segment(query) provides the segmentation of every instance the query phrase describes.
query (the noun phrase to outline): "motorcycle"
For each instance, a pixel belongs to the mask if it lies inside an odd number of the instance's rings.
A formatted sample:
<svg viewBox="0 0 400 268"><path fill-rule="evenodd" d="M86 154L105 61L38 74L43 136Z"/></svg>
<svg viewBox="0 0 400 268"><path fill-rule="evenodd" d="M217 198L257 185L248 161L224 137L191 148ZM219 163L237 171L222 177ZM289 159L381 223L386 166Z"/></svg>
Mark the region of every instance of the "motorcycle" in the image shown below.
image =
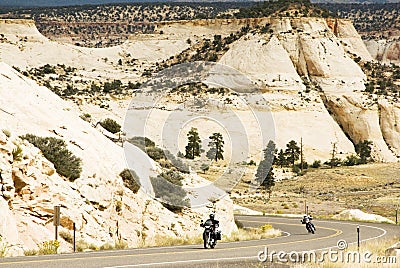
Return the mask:
<svg viewBox="0 0 400 268"><path fill-rule="evenodd" d="M215 230L216 229L219 227L218 224L213 225L213 221L209 219L204 222L202 220L200 226L204 228L203 236L204 248L207 249L208 247L213 248L216 246L217 242L217 240L221 240L221 231Z"/></svg>
<svg viewBox="0 0 400 268"><path fill-rule="evenodd" d="M304 217L301 221L301 223L306 225L306 230L310 233L315 234L316 229L313 223L311 222L312 218L308 217Z"/></svg>

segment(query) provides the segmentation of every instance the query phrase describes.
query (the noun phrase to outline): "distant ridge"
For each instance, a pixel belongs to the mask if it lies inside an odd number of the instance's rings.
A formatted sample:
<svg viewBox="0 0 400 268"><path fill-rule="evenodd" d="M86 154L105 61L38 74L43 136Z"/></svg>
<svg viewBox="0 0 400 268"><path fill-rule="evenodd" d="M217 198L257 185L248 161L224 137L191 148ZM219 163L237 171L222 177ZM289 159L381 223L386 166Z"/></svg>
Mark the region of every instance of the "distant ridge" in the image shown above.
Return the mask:
<svg viewBox="0 0 400 268"><path fill-rule="evenodd" d="M58 6L71 6L76 5L97 4L115 3L130 2L132 3L139 2L141 1L132 0L0 0L0 6L21 7L35 7Z"/></svg>
<svg viewBox="0 0 400 268"><path fill-rule="evenodd" d="M106 4L129 3L137 3L146 2L161 3L166 2L164 3L173 2L197 2L201 3L202 2L206 3L219 2L253 2L255 1L237 0L221 0L215 1L209 0L205 1L197 0L198 1L186 0L179 1L169 0L165 1L159 0L0 0L0 6L15 7L42 7L65 6L85 5L102 4Z"/></svg>
<svg viewBox="0 0 400 268"><path fill-rule="evenodd" d="M0 6L13 7L45 7L68 6L84 5L103 4L132 3L139 3L144 2L157 3L180 2L203 3L228 2L263 2L265 1L253 0L218 0L216 1L208 0L149 0L0 0ZM311 0L312 3L393 3L400 2L400 0Z"/></svg>

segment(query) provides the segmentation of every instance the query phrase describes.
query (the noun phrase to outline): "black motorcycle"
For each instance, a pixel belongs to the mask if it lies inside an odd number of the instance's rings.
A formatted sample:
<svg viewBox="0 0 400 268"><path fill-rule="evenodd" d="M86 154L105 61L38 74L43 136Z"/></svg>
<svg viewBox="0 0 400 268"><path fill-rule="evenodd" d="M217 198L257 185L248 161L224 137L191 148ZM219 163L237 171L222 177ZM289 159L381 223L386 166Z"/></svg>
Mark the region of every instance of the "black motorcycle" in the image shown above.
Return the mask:
<svg viewBox="0 0 400 268"><path fill-rule="evenodd" d="M308 217L301 219L301 223L306 225L306 228L309 233L315 234L316 229L313 223L311 222L312 218Z"/></svg>
<svg viewBox="0 0 400 268"><path fill-rule="evenodd" d="M203 223L203 221L202 220L200 226L204 228L203 236L204 248L213 248L216 246L217 240L221 240L221 232L216 230L217 227L218 229L218 224L216 224L214 225L212 220L210 218Z"/></svg>

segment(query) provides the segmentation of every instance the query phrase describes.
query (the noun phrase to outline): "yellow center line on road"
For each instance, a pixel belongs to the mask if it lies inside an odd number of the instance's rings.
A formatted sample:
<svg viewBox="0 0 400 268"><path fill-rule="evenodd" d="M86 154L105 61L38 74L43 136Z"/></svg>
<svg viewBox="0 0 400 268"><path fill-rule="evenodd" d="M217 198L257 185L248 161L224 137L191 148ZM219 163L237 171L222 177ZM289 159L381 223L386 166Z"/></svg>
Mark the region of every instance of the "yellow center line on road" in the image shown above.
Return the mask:
<svg viewBox="0 0 400 268"><path fill-rule="evenodd" d="M141 253L122 255L100 256L87 256L67 258L60 258L41 260L33 260L19 261L0 263L0 266L15 264L41 263L60 261L75 261L93 259L107 259L127 257L142 256L163 255L167 255L174 254L172 255L182 254L199 253L200 248L196 250L183 251L175 252L163 252L145 253L141 254ZM316 238L298 240L296 241L285 242L269 244L267 246L285 245L299 243L304 243L306 242L327 239L337 236L343 233L341 230L325 227L319 227L319 229L323 229L335 231L335 233L330 235ZM217 251L219 252L223 251L244 249L251 248L259 248L265 245L251 245L249 246L245 246L225 248L215 248L212 250L213 252ZM290 225L294 225L296 226L301 224L282 223L276 222L254 221L243 220L243 222L270 223ZM253 255L256 256L256 251ZM257 241L256 239L251 241ZM156 247L151 249L157 249Z"/></svg>
<svg viewBox="0 0 400 268"><path fill-rule="evenodd" d="M268 244L268 246L279 245L283 245L296 243L300 243L318 240L324 239L328 239L339 235L343 233L342 231L337 229L326 227L320 227L319 225L318 229L322 229L335 231L335 233L331 235L327 236L319 237L318 238L304 239L300 241L283 242L281 243ZM287 223L277 222L253 221L247 220L243 220L243 222L263 223L266 224L280 224L296 226L302 226L299 224ZM247 246L242 247L236 247L239 248L256 247L254 246Z"/></svg>
<svg viewBox="0 0 400 268"><path fill-rule="evenodd" d="M273 225L274 224L279 224L295 226L302 226L302 224L286 223L281 222L277 222L259 221L255 221L245 220L241 222L261 223ZM326 227L324 227L318 226L318 229L322 229L336 231L336 232L339 231L341 232L337 235L339 235L343 232L342 231L337 229ZM327 237L320 237L323 238L329 238ZM311 241L309 240L303 240L306 241ZM313 239L312 239L310 240L315 240ZM319 237L318 239L320 239Z"/></svg>

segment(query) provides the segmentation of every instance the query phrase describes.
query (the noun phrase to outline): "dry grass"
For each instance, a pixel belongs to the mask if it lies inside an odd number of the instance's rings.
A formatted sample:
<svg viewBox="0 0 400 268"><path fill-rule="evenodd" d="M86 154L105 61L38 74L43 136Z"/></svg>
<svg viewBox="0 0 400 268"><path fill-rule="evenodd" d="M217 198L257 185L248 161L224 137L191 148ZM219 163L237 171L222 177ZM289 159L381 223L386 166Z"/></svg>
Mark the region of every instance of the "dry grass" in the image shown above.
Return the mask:
<svg viewBox="0 0 400 268"><path fill-rule="evenodd" d="M34 249L27 249L29 250L24 250L24 256L33 256L38 255L38 251Z"/></svg>
<svg viewBox="0 0 400 268"><path fill-rule="evenodd" d="M6 256L8 247L8 243L2 241L2 237L0 235L0 258L4 257Z"/></svg>
<svg viewBox="0 0 400 268"><path fill-rule="evenodd" d="M233 232L230 236L223 235L222 242L229 242L251 240L256 240L269 238L276 237L281 235L281 231L273 229L271 225L266 224L258 228L239 228L237 232ZM154 243L145 245L146 246L168 246L185 245L202 244L203 240L201 235L196 236L192 237L187 236L183 237L158 236L156 236Z"/></svg>
<svg viewBox="0 0 400 268"><path fill-rule="evenodd" d="M318 217L329 218L345 209L352 208L357 208L363 210L364 212L377 214L388 218L394 220L396 206L400 204L400 163L395 163L379 164L372 164L349 167L339 167L331 169L311 169L305 175L277 183L273 190L270 201L266 192L260 189L253 193L248 192L248 184L242 182L233 190L231 195L235 203L255 210L267 213L288 213L303 214L305 205L304 201L306 198L310 213ZM281 205L286 203L286 207Z"/></svg>
<svg viewBox="0 0 400 268"><path fill-rule="evenodd" d="M203 243L203 240L201 236L202 235L189 237L190 236L180 237L176 237L164 236L156 235L154 244L146 245L147 246L167 246L186 245L199 244Z"/></svg>
<svg viewBox="0 0 400 268"><path fill-rule="evenodd" d="M273 229L271 225L265 225L258 228L248 228L240 229L236 232L233 233L229 236L224 236L222 241L227 242L241 241L250 240L256 240L270 238L276 237L281 235L281 231L279 230Z"/></svg>

